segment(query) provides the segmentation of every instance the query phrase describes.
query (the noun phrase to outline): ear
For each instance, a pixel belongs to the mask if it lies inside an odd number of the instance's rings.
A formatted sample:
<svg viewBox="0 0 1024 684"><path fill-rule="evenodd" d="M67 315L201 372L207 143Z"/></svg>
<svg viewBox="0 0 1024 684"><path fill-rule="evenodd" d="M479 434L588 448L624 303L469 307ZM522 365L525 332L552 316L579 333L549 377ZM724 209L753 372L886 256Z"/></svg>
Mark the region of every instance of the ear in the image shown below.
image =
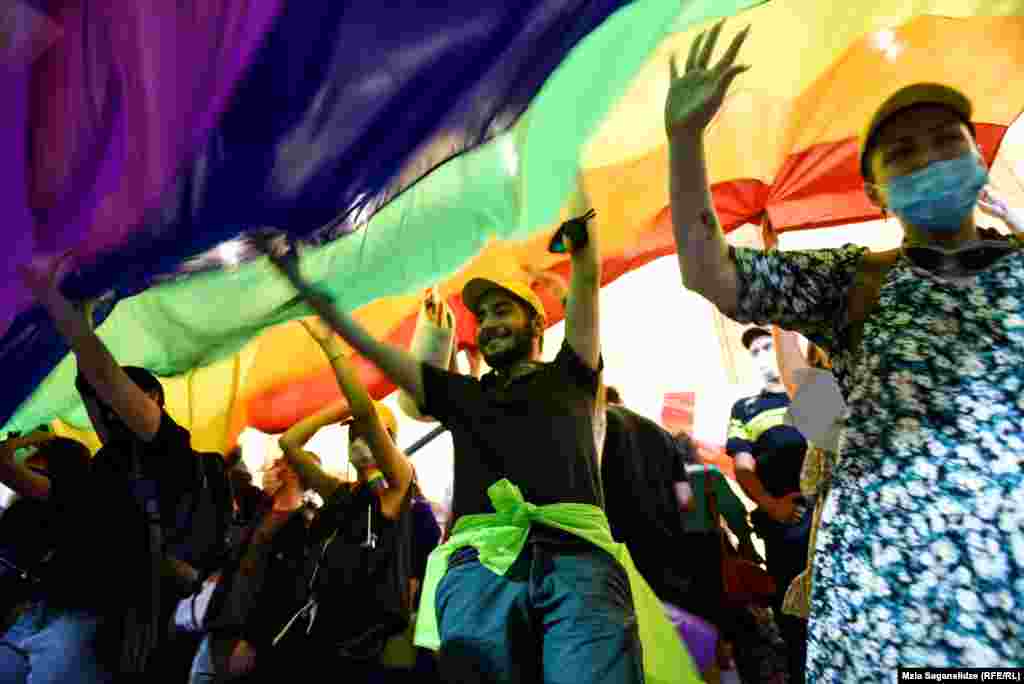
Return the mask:
<svg viewBox="0 0 1024 684"><path fill-rule="evenodd" d="M871 202L877 207L885 211L887 208L886 200L879 186L865 179L864 188L865 193Z"/></svg>

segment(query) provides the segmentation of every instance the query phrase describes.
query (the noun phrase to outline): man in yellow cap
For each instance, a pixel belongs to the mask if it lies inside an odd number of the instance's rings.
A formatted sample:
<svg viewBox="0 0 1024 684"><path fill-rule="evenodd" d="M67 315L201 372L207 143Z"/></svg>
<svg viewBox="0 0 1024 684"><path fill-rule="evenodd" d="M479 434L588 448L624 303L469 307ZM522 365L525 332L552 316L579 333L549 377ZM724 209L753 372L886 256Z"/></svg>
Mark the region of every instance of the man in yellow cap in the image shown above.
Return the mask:
<svg viewBox="0 0 1024 684"><path fill-rule="evenodd" d="M404 349L378 341L304 282L293 259L275 257L275 263L312 305L349 344L374 363L415 400L423 413L435 417L452 432L455 450L453 515L457 520L452 539L431 558L416 640L428 647L440 642L442 676L446 682L584 682L602 684L642 682L647 658L641 651L639 635L647 626L634 612L635 590L613 544L604 513L595 432L601 365L598 316L600 265L596 234L586 232L587 214L564 232L573 267L566 310L566 339L552 363L540 361L546 315L541 301L526 283L477 278L466 283L462 299L478 320L478 348L492 370L479 379L451 373L418 361ZM515 540L495 541L516 528L524 531ZM679 664L672 681L690 681ZM686 662L678 642L661 650L680 649L680 663ZM652 663L664 655L651 653Z"/></svg>
<svg viewBox="0 0 1024 684"><path fill-rule="evenodd" d="M721 24L692 48L684 74L675 69L665 111L670 146L672 215L684 283L740 323L772 324L801 333L828 353L848 406L840 444L841 456L819 529L806 670L809 681L856 682L892 680L897 667L1019 667L1024 665L1024 543L1024 402L1020 398L1024 375L1024 243L977 227L973 210L989 175L973 134L971 103L963 94L943 84L919 83L901 89L881 103L861 137L860 165L869 199L899 219L906 236L902 248L877 254L860 247L792 252L729 248L711 206L702 133L719 108L733 78L749 67L734 64L747 31L741 32L718 64L710 64Z"/></svg>

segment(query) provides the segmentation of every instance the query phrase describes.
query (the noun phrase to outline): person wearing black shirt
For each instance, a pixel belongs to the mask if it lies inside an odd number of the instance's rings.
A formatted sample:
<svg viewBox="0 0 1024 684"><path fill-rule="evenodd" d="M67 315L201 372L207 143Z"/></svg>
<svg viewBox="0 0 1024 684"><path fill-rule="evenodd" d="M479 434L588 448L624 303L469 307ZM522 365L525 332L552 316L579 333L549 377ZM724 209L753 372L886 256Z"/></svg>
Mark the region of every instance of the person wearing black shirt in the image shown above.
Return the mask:
<svg viewBox="0 0 1024 684"><path fill-rule="evenodd" d="M750 516L755 530L765 543L767 569L776 582L777 589L772 608L787 648L791 681L802 682L806 656L807 620L782 613L782 602L790 582L805 569L813 506L800 493L800 473L808 445L801 432L783 422L790 400L781 379L772 334L764 328L754 327L745 331L741 341L751 354L760 370L765 384L763 391L757 395L739 400L734 404L730 420L726 450L735 460L736 478L743 490L759 507Z"/></svg>
<svg viewBox="0 0 1024 684"><path fill-rule="evenodd" d="M219 573L219 583L208 611L207 633L193 659L189 681L193 684L202 684L222 680L215 665L215 654L221 667L231 665L232 671L221 671L233 678L248 676L255 666L258 656L271 650L273 639L281 628L306 601L309 563L311 558L309 532L312 517L304 502L304 491L299 477L284 458L279 458L263 474L263 490L258 490L266 503L244 530L231 562Z"/></svg>
<svg viewBox="0 0 1024 684"><path fill-rule="evenodd" d="M593 231L564 240L573 263L567 307L565 341L551 364L539 361L546 318L542 303L527 283L473 278L464 287L461 298L478 321L477 345L492 371L478 380L422 364L405 349L373 339L361 326L303 280L294 257L267 249L272 260L312 307L350 344L413 398L423 414L433 416L452 432L455 447L453 517L495 513L486 490L504 478L519 488L526 501L538 506L557 503L604 504L597 455L597 418L601 363L598 314L600 263L596 236ZM480 563L472 546L454 553L437 589L435 604L441 643L441 670L446 682L641 682L644 674L633 603L625 570L608 554L571 535L533 524L525 548L505 575L498 575Z"/></svg>
<svg viewBox="0 0 1024 684"><path fill-rule="evenodd" d="M394 443L398 424L388 407L373 402L327 327L318 321L303 321L303 325L324 349L349 406L333 404L290 428L279 441L286 458L304 488L318 493L325 502L308 529L307 542L306 602L275 628L273 638L257 648L256 669L259 681L277 681L280 676L294 673L295 663L336 672L348 681L369 681L374 677L400 677L405 673L391 670L381 660L389 641L405 633L411 618L412 564L411 465ZM344 482L322 470L316 457L302 447L320 428L339 421L345 412L350 412L349 435L349 459L358 472L358 482ZM281 532L286 520L269 517L255 534L249 549L251 560ZM218 654L215 648L214 659L217 672L238 672L232 653Z"/></svg>
<svg viewBox="0 0 1024 684"><path fill-rule="evenodd" d="M57 548L66 541L74 512L73 504L75 488L87 478L91 456L88 449L82 444L69 438L59 437L48 431L38 430L28 435L0 441L0 482L12 489L19 497L0 517L0 635L8 628L16 616L16 607L27 601L38 600L45 596L48 561ZM26 448L33 450L27 458L16 457L16 452Z"/></svg>
<svg viewBox="0 0 1024 684"><path fill-rule="evenodd" d="M32 664L32 682L106 682L117 672L121 681L144 673L168 634L168 617L178 598L189 593L199 578L199 570L192 565L209 548L192 547L195 557L181 558L169 554L172 532L192 533L196 530L173 529L201 466L200 455L191 449L189 434L165 412L163 389L156 377L142 368L120 366L93 329L91 305L81 311L61 294L57 277L66 255L38 259L20 268L24 283L44 309L76 358L79 376L76 385L103 446L92 462L90 477L79 488L91 494L76 511L76 542L58 549L53 562L55 578L45 601L46 620L38 621L21 637L49 645ZM20 620L10 630L26 627Z"/></svg>
<svg viewBox="0 0 1024 684"><path fill-rule="evenodd" d="M607 512L614 539L626 544L637 567L660 599L678 606L688 606L692 583L694 560L682 545L685 534L683 511L693 503L686 472L686 458L674 436L659 425L625 407L616 388L606 386L607 408L607 424L601 467ZM680 550L666 555L666 549Z"/></svg>

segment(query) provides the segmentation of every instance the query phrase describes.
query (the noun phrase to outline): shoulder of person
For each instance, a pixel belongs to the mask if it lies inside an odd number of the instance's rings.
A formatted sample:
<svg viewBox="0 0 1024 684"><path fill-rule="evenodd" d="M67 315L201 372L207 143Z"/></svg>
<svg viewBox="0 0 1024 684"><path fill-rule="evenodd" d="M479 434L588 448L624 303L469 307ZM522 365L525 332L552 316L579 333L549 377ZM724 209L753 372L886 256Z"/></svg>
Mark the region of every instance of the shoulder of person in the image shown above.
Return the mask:
<svg viewBox="0 0 1024 684"><path fill-rule="evenodd" d="M899 259L901 252L900 248L878 252L867 251L859 263L855 279L848 298L848 320L854 324L864 320L873 309L878 298L882 284L886 275Z"/></svg>
<svg viewBox="0 0 1024 684"><path fill-rule="evenodd" d="M858 269L858 274L873 275L879 274L884 275L898 260L902 250L898 248L882 251L870 251L866 252L860 262Z"/></svg>

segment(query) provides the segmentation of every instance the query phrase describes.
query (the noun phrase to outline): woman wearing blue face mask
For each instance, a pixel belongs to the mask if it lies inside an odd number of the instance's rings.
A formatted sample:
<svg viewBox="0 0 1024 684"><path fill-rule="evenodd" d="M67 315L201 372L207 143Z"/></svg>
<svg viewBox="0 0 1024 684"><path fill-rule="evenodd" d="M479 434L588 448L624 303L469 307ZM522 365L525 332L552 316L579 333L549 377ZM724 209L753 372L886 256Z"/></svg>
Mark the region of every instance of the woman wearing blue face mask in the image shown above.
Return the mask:
<svg viewBox="0 0 1024 684"><path fill-rule="evenodd" d="M803 334L827 353L847 406L839 441L839 457L818 530L810 614L806 679L810 682L890 681L897 667L1021 667L1024 660L1024 470L1024 295L1024 241L977 227L973 211L989 176L974 137L971 104L963 94L940 84L917 84L903 88L881 103L861 138L861 169L869 199L898 218L906 234L902 248L877 254L852 244L839 249L785 252L728 247L718 224L707 185L703 133L724 99L730 81L748 68L734 63L747 33L742 31L717 65L711 62L720 26L695 44L683 74L675 68L665 110L670 153L672 215L684 283L739 323L774 324Z"/></svg>

